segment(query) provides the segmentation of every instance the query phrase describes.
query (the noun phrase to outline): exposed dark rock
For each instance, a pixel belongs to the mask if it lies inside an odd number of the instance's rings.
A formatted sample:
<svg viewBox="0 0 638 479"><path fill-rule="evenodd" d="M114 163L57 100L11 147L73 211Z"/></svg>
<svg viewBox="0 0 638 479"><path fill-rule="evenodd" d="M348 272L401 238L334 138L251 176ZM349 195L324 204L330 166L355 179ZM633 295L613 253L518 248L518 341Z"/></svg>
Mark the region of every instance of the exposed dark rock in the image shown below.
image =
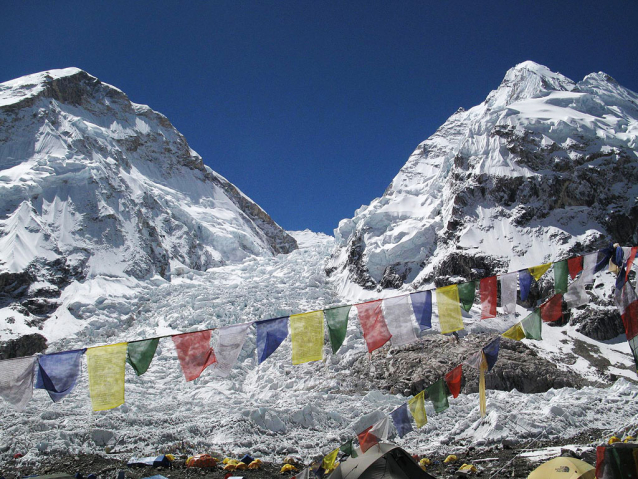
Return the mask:
<svg viewBox="0 0 638 479"><path fill-rule="evenodd" d="M0 343L0 360L28 356L45 351L47 347L47 341L45 337L38 333L34 333Z"/></svg>

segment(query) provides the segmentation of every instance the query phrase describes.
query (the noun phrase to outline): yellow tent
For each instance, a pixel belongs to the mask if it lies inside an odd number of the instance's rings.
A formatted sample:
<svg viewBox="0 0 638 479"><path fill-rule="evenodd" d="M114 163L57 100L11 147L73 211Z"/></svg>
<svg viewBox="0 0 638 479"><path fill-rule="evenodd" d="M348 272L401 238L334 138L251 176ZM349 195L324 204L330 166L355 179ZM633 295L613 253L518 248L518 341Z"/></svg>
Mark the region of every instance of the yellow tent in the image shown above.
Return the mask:
<svg viewBox="0 0 638 479"><path fill-rule="evenodd" d="M558 457L544 463L534 470L528 477L528 479L595 479L595 468L584 461L571 457Z"/></svg>

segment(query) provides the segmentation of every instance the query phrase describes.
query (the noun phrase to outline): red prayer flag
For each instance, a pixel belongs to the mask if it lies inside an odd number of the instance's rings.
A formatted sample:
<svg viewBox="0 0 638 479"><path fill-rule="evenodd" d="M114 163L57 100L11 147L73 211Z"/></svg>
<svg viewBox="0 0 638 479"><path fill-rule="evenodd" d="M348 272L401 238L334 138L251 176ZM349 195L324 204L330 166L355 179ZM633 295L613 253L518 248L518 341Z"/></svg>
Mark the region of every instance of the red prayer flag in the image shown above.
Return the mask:
<svg viewBox="0 0 638 479"><path fill-rule="evenodd" d="M605 452L606 446L598 446L596 450L596 460L595 475L598 479L603 477L603 470L604 464Z"/></svg>
<svg viewBox="0 0 638 479"><path fill-rule="evenodd" d="M552 322L562 318L562 304L563 294L556 294L541 306L540 309L541 317L544 322Z"/></svg>
<svg viewBox="0 0 638 479"><path fill-rule="evenodd" d="M623 286L622 290L616 293L616 299L618 308L622 319L626 334L627 340L629 341L638 335L638 297L627 281Z"/></svg>
<svg viewBox="0 0 638 479"><path fill-rule="evenodd" d="M497 277L495 276L485 278L480 280L480 296L482 308L481 319L487 319L496 317L497 291Z"/></svg>
<svg viewBox="0 0 638 479"><path fill-rule="evenodd" d="M379 443L379 438L369 432L373 426L370 426L362 432L357 435L361 451L364 453L371 447Z"/></svg>
<svg viewBox="0 0 638 479"><path fill-rule="evenodd" d="M367 346L370 353L379 348L389 341L392 336L387 327L382 310L382 299L370 302L356 305L359 319Z"/></svg>
<svg viewBox="0 0 638 479"><path fill-rule="evenodd" d="M178 358L186 380L190 381L198 378L205 368L215 363L216 359L213 349L210 345L211 335L211 330L206 331L196 332L171 336L177 351Z"/></svg>
<svg viewBox="0 0 638 479"><path fill-rule="evenodd" d="M583 259L582 255L577 257L568 259L568 267L569 273L572 279L572 280L577 276L579 272L583 270Z"/></svg>
<svg viewBox="0 0 638 479"><path fill-rule="evenodd" d="M462 365L459 365L445 375L445 380L449 390L453 397L457 398L460 393L461 388L462 374Z"/></svg>
<svg viewBox="0 0 638 479"><path fill-rule="evenodd" d="M626 275L625 279L627 282L629 274L629 273L631 269L637 253L638 251L638 247L632 247L631 250L630 256L627 262L626 271Z"/></svg>

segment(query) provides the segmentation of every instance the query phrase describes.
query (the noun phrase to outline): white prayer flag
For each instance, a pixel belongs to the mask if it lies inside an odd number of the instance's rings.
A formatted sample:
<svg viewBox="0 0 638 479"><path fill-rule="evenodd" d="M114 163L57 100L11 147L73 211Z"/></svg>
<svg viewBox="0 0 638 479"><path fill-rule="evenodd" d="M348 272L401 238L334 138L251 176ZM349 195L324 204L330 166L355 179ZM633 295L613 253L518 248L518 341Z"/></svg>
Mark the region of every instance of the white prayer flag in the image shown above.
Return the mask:
<svg viewBox="0 0 638 479"><path fill-rule="evenodd" d="M2 361L0 367L0 396L15 407L17 410L22 411L26 408L26 405L32 396L33 390L36 356L30 356L28 357L17 358Z"/></svg>
<svg viewBox="0 0 638 479"><path fill-rule="evenodd" d="M388 329L392 335L391 340L393 346L399 346L416 341L417 337L415 333L415 329L416 319L413 320L414 316L412 307L409 301L409 295L404 295L383 300L384 315Z"/></svg>

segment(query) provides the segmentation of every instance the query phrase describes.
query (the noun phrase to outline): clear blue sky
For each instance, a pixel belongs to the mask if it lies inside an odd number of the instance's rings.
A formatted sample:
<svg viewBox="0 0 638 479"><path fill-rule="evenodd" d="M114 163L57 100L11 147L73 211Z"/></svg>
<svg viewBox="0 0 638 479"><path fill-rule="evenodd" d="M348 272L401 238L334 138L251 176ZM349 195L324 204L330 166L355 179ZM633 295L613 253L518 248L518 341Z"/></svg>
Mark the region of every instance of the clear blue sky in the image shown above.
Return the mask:
<svg viewBox="0 0 638 479"><path fill-rule="evenodd" d="M355 209L381 195L410 153L460 106L468 108L481 102L500 82L507 69L524 60L534 60L577 81L592 71L605 71L633 91L638 91L638 1L480 1L323 0L133 1L4 1L0 9L0 82L47 69L77 66L126 92L133 102L147 104L166 115L211 168L228 178L264 208L283 228L331 232L342 218L351 217Z"/></svg>

